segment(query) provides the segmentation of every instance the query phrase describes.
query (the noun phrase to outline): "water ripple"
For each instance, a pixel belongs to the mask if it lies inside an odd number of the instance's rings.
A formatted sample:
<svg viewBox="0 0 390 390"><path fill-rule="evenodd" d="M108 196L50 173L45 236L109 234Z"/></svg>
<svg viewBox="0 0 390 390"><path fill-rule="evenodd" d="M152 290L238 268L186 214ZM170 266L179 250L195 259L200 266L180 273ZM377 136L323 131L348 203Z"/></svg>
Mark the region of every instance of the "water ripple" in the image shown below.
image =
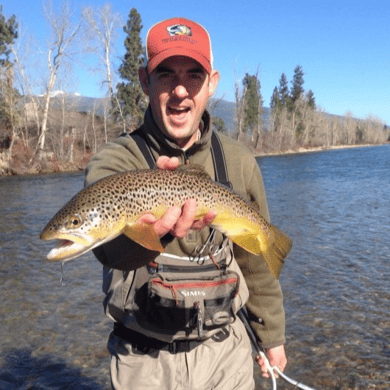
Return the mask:
<svg viewBox="0 0 390 390"><path fill-rule="evenodd" d="M294 241L294 247L288 259L281 278L284 293L287 325L287 351L289 362L286 371L288 375L318 389L388 389L390 381L390 326L389 303L390 298L389 265L390 209L389 205L390 183L390 146L262 158L257 161L262 169L273 222L289 233ZM78 261L67 263L64 268L65 286L60 283L60 264L47 262L45 257L52 245L38 240L40 231L53 214L83 186L83 175L79 173L1 179L0 191L2 223L0 227L0 292L2 299L0 310L0 389L50 389L71 388L94 390L110 389L106 341L112 325L102 312L101 265L89 254ZM262 380L257 367L256 389L271 389L270 383ZM280 382L279 389L292 388Z"/></svg>

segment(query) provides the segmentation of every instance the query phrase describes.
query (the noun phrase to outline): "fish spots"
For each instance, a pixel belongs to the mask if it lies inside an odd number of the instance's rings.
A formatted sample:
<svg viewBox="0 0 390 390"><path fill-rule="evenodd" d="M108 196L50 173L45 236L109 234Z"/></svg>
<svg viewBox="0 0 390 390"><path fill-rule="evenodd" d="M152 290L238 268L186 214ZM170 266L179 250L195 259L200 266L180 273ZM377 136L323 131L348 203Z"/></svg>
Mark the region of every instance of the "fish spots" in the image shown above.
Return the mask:
<svg viewBox="0 0 390 390"><path fill-rule="evenodd" d="M194 169L178 169L174 171L160 170L141 170L118 173L102 179L81 191L64 206L54 217L45 229L54 234L58 230L71 229L67 224L70 215L79 215L83 222L79 227L75 224L73 230L78 229L87 234L90 229L99 230L109 229L117 220L133 222L142 214L149 211L158 210L162 214L166 208L175 205L181 207L187 199L193 198L197 200L198 206L205 210L211 209L216 211L229 210L229 214L237 216L245 216L254 221L258 221L258 213L228 188L224 187L213 181L204 172Z"/></svg>

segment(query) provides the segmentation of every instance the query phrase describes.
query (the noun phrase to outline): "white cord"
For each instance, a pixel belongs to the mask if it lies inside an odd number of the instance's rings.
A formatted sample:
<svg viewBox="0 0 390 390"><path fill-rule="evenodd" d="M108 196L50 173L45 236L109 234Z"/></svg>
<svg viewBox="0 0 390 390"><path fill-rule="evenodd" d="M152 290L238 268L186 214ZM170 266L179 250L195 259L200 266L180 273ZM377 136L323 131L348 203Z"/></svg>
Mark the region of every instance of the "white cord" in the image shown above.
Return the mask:
<svg viewBox="0 0 390 390"><path fill-rule="evenodd" d="M292 379L285 375L279 368L280 367L275 366L275 367L271 368L276 371L281 378L293 385L303 390L315 390L314 388L310 387Z"/></svg>
<svg viewBox="0 0 390 390"><path fill-rule="evenodd" d="M272 367L270 364L268 359L264 353L264 352L260 351L260 356L263 360L264 359L267 370L269 373L272 380L272 388L273 390L277 390L277 385L276 381L275 372L284 380L300 389L305 390L315 390L315 389L305 385L301 383L290 378L281 371L278 366L276 366Z"/></svg>
<svg viewBox="0 0 390 390"><path fill-rule="evenodd" d="M273 367L270 364L268 359L260 347L257 343L256 337L253 330L250 326L248 320L244 311L239 309L238 314L239 318L241 319L248 333L248 335L255 350L258 354L258 358L264 359L267 370L272 380L273 390L277 389L276 379L275 376L275 372L284 380L289 383L292 384L298 388L304 390L315 390L315 389L305 385L288 377L287 375L283 374L277 366Z"/></svg>
<svg viewBox="0 0 390 390"><path fill-rule="evenodd" d="M268 359L265 354L261 351L260 352L260 356L263 360L264 359L267 370L271 378L272 382L272 389L275 390L277 389L276 377L275 376L273 367L271 367L271 366Z"/></svg>

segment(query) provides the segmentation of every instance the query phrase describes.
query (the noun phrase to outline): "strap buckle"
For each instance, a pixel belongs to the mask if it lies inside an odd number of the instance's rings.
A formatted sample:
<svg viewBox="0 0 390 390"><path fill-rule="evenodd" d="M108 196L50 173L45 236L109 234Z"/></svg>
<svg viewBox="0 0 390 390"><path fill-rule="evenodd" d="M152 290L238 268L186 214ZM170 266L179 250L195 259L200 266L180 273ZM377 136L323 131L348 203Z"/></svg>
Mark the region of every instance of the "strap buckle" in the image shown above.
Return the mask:
<svg viewBox="0 0 390 390"><path fill-rule="evenodd" d="M181 352L190 352L191 349L190 340L179 340L175 341L172 341L174 342L168 344L169 353L174 354Z"/></svg>

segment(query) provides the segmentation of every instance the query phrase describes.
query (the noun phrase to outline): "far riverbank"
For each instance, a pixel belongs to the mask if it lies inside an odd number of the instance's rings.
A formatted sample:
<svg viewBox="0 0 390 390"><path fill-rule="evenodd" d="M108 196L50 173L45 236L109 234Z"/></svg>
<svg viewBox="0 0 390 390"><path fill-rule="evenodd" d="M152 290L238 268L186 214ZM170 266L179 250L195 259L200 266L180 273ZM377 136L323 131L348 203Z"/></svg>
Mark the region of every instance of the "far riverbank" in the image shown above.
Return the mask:
<svg viewBox="0 0 390 390"><path fill-rule="evenodd" d="M76 172L84 170L89 159L84 158L82 162L77 163L61 163L57 161L50 161L48 160L35 163L33 166L29 167L14 166L2 158L2 154L0 152L0 178L7 176L21 176L68 172ZM322 146L318 147L300 147L296 149L292 149L283 151L276 151L264 153L255 153L255 157L260 157L275 156L304 153L317 152L332 150L380 146L387 144L386 142L382 144L369 144L347 145L338 145L326 147Z"/></svg>
<svg viewBox="0 0 390 390"><path fill-rule="evenodd" d="M254 157L281 156L279 155L297 154L303 153L318 152L332 150L343 149L358 148L369 147L380 146L388 144L388 142L384 143L376 144L366 144L344 145L334 145L327 147L323 146L315 147L300 147L296 149L292 149L284 151L279 151L263 153L256 153Z"/></svg>

